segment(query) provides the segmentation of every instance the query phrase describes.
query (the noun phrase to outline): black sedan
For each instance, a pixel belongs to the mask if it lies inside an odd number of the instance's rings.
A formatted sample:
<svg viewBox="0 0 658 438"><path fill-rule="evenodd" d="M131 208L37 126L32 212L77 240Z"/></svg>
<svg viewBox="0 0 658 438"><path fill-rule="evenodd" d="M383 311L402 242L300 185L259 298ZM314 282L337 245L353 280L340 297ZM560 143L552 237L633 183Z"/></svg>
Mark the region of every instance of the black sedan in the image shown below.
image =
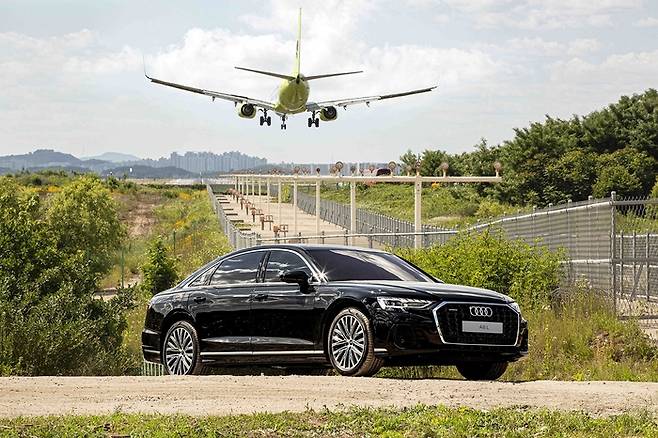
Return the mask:
<svg viewBox="0 0 658 438"><path fill-rule="evenodd" d="M400 257L383 251L340 246L310 245L272 245L239 250L214 260L171 289L157 294L150 302L142 335L143 352L146 360L161 363L169 374L201 374L207 366L331 366L340 374L350 376L371 376L384 366L427 365L454 365L466 379L496 379L504 373L508 363L527 355L528 343L527 323L521 316L519 306L509 297L489 290L443 283Z"/></svg>

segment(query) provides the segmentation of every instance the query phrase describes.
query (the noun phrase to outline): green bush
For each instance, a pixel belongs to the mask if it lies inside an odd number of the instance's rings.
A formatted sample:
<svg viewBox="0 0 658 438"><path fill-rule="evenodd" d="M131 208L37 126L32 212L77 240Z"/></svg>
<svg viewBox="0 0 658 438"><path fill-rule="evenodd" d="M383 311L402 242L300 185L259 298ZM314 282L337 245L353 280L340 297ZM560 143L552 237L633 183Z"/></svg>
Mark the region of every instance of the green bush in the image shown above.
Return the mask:
<svg viewBox="0 0 658 438"><path fill-rule="evenodd" d="M143 278L142 285L142 289L152 295L170 288L176 284L178 277L175 265L175 259L169 255L161 237L154 239L147 251L147 261L142 267Z"/></svg>
<svg viewBox="0 0 658 438"><path fill-rule="evenodd" d="M448 241L445 245L422 249L399 249L398 254L445 282L486 288L509 295L526 308L537 308L549 305L552 297L561 281L560 255L549 251L541 246L533 246L517 240L507 240L497 233L486 231L481 233L463 233Z"/></svg>
<svg viewBox="0 0 658 438"><path fill-rule="evenodd" d="M121 291L117 297L107 302L93 298L99 280L109 269L107 257L117 246L123 234L110 193L97 178L85 176L75 180L44 204L35 190L22 188L9 178L0 178L0 353L0 369L4 373L36 375L107 374L121 374L130 365L121 343L125 324L124 312L132 306L131 291Z"/></svg>

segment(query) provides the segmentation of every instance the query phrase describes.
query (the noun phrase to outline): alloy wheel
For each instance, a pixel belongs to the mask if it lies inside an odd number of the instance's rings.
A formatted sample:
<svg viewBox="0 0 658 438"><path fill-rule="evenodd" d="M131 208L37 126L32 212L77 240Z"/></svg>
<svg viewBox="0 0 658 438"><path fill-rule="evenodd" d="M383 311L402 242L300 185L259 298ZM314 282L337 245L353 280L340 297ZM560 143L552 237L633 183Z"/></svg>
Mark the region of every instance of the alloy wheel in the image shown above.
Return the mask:
<svg viewBox="0 0 658 438"><path fill-rule="evenodd" d="M364 356L366 347L365 330L361 321L351 314L345 314L335 323L331 337L331 353L336 364L342 371L349 371L359 366Z"/></svg>
<svg viewBox="0 0 658 438"><path fill-rule="evenodd" d="M188 374L192 366L194 355L194 348L192 336L184 327L178 327L170 333L166 342L165 357L166 365L170 374L179 375L183 375Z"/></svg>

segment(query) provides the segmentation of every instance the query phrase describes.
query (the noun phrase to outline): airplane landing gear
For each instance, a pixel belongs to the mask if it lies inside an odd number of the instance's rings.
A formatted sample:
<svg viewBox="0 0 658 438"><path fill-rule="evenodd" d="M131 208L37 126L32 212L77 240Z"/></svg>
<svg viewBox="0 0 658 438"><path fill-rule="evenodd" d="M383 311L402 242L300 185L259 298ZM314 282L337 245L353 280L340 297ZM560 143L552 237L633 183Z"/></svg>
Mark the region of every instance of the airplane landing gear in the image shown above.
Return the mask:
<svg viewBox="0 0 658 438"><path fill-rule="evenodd" d="M262 126L265 124L267 124L267 126L271 126L271 116L269 116L267 115L267 111L263 111L264 116L261 116L259 122L260 122L260 126Z"/></svg>
<svg viewBox="0 0 658 438"><path fill-rule="evenodd" d="M282 130L286 130L287 129L286 120L287 118L284 114L282 117L282 121L281 128Z"/></svg>
<svg viewBox="0 0 658 438"><path fill-rule="evenodd" d="M308 124L307 122L309 128L315 125L315 127L319 127L319 122L320 122L319 118L316 118L315 115L315 110L312 114L312 117L309 117L308 122Z"/></svg>

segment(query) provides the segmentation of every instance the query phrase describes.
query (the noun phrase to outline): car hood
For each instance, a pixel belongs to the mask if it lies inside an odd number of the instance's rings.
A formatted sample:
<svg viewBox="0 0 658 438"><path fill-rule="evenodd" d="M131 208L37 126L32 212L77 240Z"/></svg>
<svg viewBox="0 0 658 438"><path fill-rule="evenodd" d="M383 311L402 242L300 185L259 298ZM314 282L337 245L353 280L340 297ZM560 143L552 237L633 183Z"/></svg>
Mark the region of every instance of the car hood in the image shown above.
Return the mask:
<svg viewBox="0 0 658 438"><path fill-rule="evenodd" d="M436 297L442 300L461 300L474 301L480 299L507 302L514 301L506 295L491 290L480 288L467 286L442 283L416 282L376 280L369 281L335 282L344 285L353 285L358 287L369 286L375 291L394 294L402 291L426 293Z"/></svg>

